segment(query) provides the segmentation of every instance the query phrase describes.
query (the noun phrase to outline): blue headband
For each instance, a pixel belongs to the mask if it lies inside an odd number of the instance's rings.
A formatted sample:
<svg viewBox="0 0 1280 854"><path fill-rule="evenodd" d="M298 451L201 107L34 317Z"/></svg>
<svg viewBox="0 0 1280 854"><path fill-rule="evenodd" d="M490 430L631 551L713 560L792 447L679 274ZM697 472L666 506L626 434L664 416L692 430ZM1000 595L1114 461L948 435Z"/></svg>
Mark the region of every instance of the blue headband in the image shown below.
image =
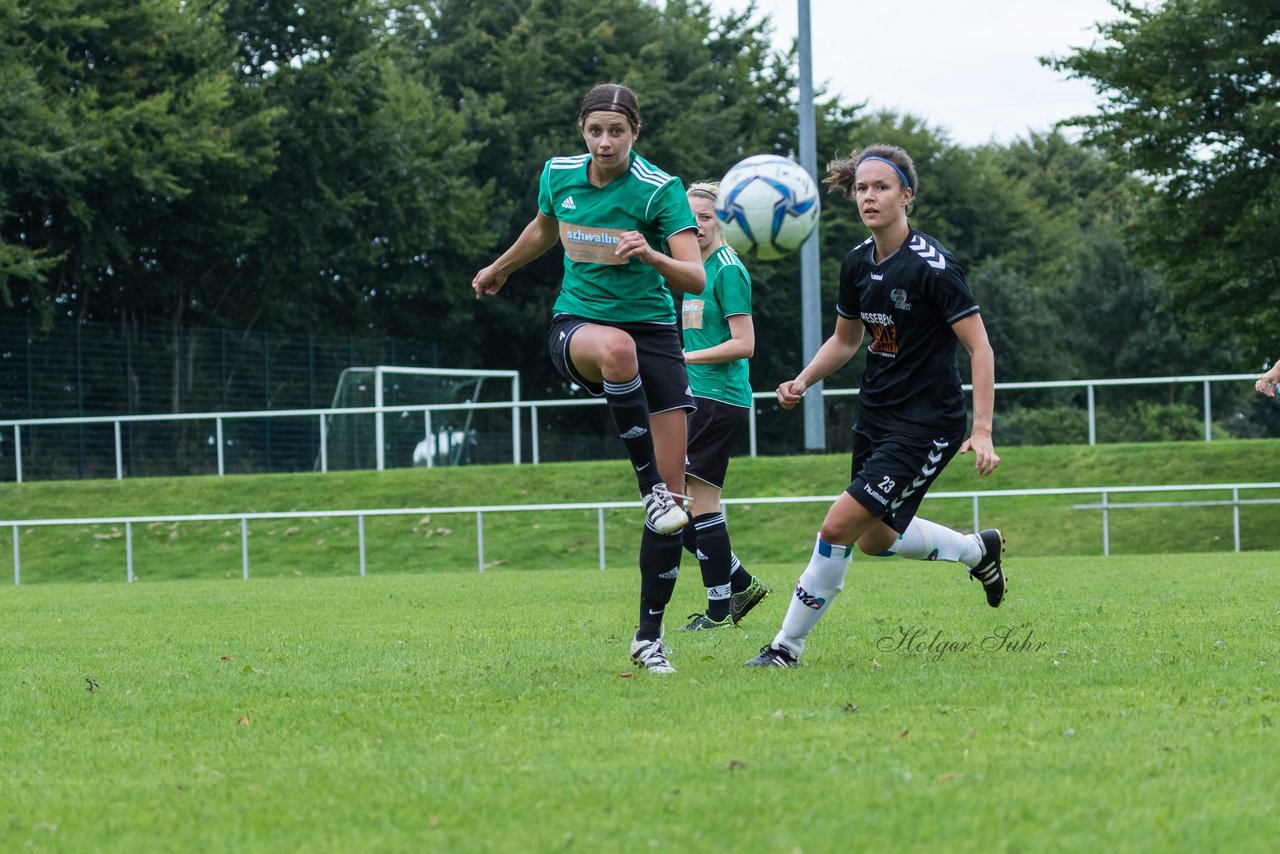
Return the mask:
<svg viewBox="0 0 1280 854"><path fill-rule="evenodd" d="M898 165L886 158L878 156L865 156L859 161L859 165L864 162L869 161L877 161L885 163L891 166L900 178L903 185L908 189L912 189L912 185L910 181Z"/></svg>

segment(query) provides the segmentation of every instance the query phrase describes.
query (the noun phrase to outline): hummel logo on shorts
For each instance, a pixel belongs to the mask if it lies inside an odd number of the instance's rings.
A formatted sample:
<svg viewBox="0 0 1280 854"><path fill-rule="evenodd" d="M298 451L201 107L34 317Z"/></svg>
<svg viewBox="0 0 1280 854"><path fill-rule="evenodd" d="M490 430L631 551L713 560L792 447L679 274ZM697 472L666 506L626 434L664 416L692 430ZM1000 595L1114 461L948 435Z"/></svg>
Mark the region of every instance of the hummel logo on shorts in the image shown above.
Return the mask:
<svg viewBox="0 0 1280 854"><path fill-rule="evenodd" d="M576 210L576 206L571 196L565 198L560 207L567 210Z"/></svg>

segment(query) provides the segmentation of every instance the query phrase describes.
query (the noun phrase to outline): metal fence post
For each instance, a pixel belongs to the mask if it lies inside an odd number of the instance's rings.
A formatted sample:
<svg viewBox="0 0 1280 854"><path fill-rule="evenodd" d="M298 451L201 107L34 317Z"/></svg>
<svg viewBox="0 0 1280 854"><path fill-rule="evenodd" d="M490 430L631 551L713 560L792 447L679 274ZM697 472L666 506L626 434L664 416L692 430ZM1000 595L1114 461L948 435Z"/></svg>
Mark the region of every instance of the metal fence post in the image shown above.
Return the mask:
<svg viewBox="0 0 1280 854"><path fill-rule="evenodd" d="M16 483L23 483L22 457L21 430L20 425L14 425L15 461L15 467Z"/></svg>
<svg viewBox="0 0 1280 854"><path fill-rule="evenodd" d="M242 577L246 582L249 578L249 555L247 537L247 519L242 516L241 521L242 549Z"/></svg>
<svg viewBox="0 0 1280 854"><path fill-rule="evenodd" d="M225 472L224 443L223 422L221 417L215 418L215 437L217 448L217 472L219 476L224 476Z"/></svg>
<svg viewBox="0 0 1280 854"><path fill-rule="evenodd" d="M749 408L748 427L750 456L754 458L757 457L757 427L756 410L754 400L752 400Z"/></svg>
<svg viewBox="0 0 1280 854"><path fill-rule="evenodd" d="M605 547L605 534L604 511L604 507L597 507L597 513L598 517L597 521L598 525L598 551L599 569L604 570L606 566Z"/></svg>
<svg viewBox="0 0 1280 854"><path fill-rule="evenodd" d="M485 569L484 552L483 521L483 511L477 511L476 515L478 554L478 568L479 572L483 573Z"/></svg>
<svg viewBox="0 0 1280 854"><path fill-rule="evenodd" d="M1203 384L1204 424L1204 437L1205 441L1212 441L1212 420L1211 397L1211 385L1209 380L1205 380Z"/></svg>
<svg viewBox="0 0 1280 854"><path fill-rule="evenodd" d="M319 416L320 457L320 467L322 473L328 473L327 441L327 420L325 414Z"/></svg>
<svg viewBox="0 0 1280 854"><path fill-rule="evenodd" d="M134 580L133 561L132 534L132 527L130 522L125 522L126 544L126 576L127 582L132 583Z"/></svg>
<svg viewBox="0 0 1280 854"><path fill-rule="evenodd" d="M13 553L14 575L14 586L20 585L20 560L19 527L15 524L12 529L13 537Z"/></svg>
<svg viewBox="0 0 1280 854"><path fill-rule="evenodd" d="M1237 553L1241 551L1240 516L1240 509L1239 488L1232 488L1234 550Z"/></svg>
<svg viewBox="0 0 1280 854"><path fill-rule="evenodd" d="M1091 447L1096 444L1096 424L1095 391L1094 387L1091 383L1087 388L1088 435L1088 443Z"/></svg>
<svg viewBox="0 0 1280 854"><path fill-rule="evenodd" d="M519 403L519 378L517 374L512 383L513 398L512 411L512 441L513 463L519 466L522 462L522 420Z"/></svg>
<svg viewBox="0 0 1280 854"><path fill-rule="evenodd" d="M366 577L366 552L365 519L363 514L357 515L358 525L359 570L360 577Z"/></svg>
<svg viewBox="0 0 1280 854"><path fill-rule="evenodd" d="M117 420L113 422L114 432L115 459L116 467L116 480L123 480L122 447L121 422Z"/></svg>
<svg viewBox="0 0 1280 854"><path fill-rule="evenodd" d="M428 450L426 468L433 468L436 449L436 442L433 433L433 424L430 410L424 410L424 436L428 441Z"/></svg>
<svg viewBox="0 0 1280 854"><path fill-rule="evenodd" d="M384 445L385 433L384 412L383 414L384 397L382 367L375 367L374 372L375 387L374 391L375 399L375 431L374 429L376 470L383 471L385 467L385 450Z"/></svg>
<svg viewBox="0 0 1280 854"><path fill-rule="evenodd" d="M539 430L538 407L535 405L530 405L531 447L532 464L537 465L540 463L539 445Z"/></svg>
<svg viewBox="0 0 1280 854"><path fill-rule="evenodd" d="M976 533L980 531L979 496L975 494L972 499L973 528L973 532Z"/></svg>
<svg viewBox="0 0 1280 854"><path fill-rule="evenodd" d="M1102 491L1102 499L1101 499L1103 519L1103 543L1104 557L1109 557L1110 553L1109 546L1109 522L1108 495L1106 491Z"/></svg>

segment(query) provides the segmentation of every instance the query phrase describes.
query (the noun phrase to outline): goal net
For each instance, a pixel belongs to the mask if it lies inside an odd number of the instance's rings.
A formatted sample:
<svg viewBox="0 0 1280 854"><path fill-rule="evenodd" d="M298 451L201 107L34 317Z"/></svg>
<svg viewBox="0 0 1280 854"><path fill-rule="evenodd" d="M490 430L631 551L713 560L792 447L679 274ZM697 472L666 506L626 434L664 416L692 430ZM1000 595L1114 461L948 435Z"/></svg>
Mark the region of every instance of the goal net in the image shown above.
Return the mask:
<svg viewBox="0 0 1280 854"><path fill-rule="evenodd" d="M325 415L321 449L315 464L316 470L381 469L414 466L439 466L520 462L519 372L385 366L349 367L341 372L330 409L350 409L354 412L331 412Z"/></svg>

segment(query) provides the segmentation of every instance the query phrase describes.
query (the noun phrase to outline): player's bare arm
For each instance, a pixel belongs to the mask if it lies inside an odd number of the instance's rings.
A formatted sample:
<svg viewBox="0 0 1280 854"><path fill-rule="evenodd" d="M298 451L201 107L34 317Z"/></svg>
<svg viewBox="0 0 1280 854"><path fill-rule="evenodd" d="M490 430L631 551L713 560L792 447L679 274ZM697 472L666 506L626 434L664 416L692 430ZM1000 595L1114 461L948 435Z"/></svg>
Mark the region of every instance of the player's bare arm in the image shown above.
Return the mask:
<svg viewBox="0 0 1280 854"><path fill-rule="evenodd" d="M671 236L668 240L669 255L654 250L640 232L630 231L621 234L615 253L623 258L635 258L656 269L671 289L694 295L701 294L705 287L705 272L694 229L687 229Z"/></svg>
<svg viewBox="0 0 1280 854"><path fill-rule="evenodd" d="M988 475L997 468L1001 460L994 450L992 434L994 395L994 354L989 342L980 314L974 313L954 323L952 328L961 343L969 354L972 371L973 424L971 434L961 446L959 453L964 454L972 451L975 455L975 467L980 476Z"/></svg>
<svg viewBox="0 0 1280 854"><path fill-rule="evenodd" d="M755 342L754 326L750 314L730 315L726 320L730 330L730 339L714 346L685 353L686 361L690 364L720 364L753 357Z"/></svg>
<svg viewBox="0 0 1280 854"><path fill-rule="evenodd" d="M558 240L557 222L539 211L508 250L494 262L477 273L471 284L477 300L496 294L504 285L510 274L549 250Z"/></svg>
<svg viewBox="0 0 1280 854"><path fill-rule="evenodd" d="M776 390L778 401L784 410L790 410L798 404L809 386L824 379L844 365L856 354L863 340L865 328L861 321L839 316L833 334L823 344L810 362L795 379L782 383Z"/></svg>

